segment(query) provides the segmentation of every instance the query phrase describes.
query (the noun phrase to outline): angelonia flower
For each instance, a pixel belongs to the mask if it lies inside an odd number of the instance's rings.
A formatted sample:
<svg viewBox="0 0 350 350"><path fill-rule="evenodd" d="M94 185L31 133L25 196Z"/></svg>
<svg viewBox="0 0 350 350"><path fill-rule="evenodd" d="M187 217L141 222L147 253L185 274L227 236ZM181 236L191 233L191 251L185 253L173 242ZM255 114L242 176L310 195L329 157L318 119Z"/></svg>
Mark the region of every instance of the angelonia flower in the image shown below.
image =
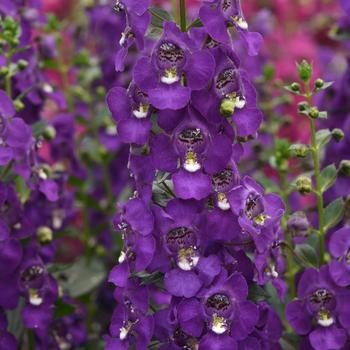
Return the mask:
<svg viewBox="0 0 350 350"><path fill-rule="evenodd" d="M115 230L121 235L123 246L108 279L116 288L113 296L117 302L105 340L107 349L146 349L151 342L158 344L160 349L278 349L283 326L276 313L267 303L252 298L248 291L252 288L262 288L270 282L280 298L284 299L286 286L282 278L286 267L280 243L284 238L279 222L284 213L284 204L278 195L266 192L253 178L241 175L238 166L243 153L243 143L255 138L263 118L256 101L256 93L233 48L229 30L234 28L246 45L248 54L256 54L261 42L261 34L250 32L238 1L213 1L202 5L198 13L204 26L183 32L176 23L167 20L163 24L163 30L158 38L146 38L147 45L141 46L136 34L132 37L124 33L116 57L117 66L122 63L121 53L128 40L136 38L140 52L132 69L132 78L128 87L112 87L105 98L117 128L117 135L120 141L130 145L128 166L134 183L134 193L126 203L119 203L114 220ZM137 12L127 1L117 1L115 8L132 17ZM140 2L139 16L145 16L147 8L146 2Z"/></svg>
<svg viewBox="0 0 350 350"><path fill-rule="evenodd" d="M57 322L66 322L66 348L80 344L84 341L86 329L82 327L82 337L73 341L69 334L75 330L68 321L54 315L56 303L67 295L59 286L54 276L49 270L49 266L54 260L57 248L56 233L64 229L69 219L74 213L72 194L66 191L68 174L63 164L65 156L62 148L60 153L53 152L50 161L44 158L44 149L57 134L60 139L63 131L57 124L45 122L42 112L46 103L58 103L60 95L48 82L46 78L38 68L43 57L51 58L56 54L53 48L52 38L36 31L37 22L47 23L48 19L39 12L39 2L17 2L6 2L10 6L0 6L1 45L0 54L1 83L0 92L0 263L0 325L0 348L11 350L20 346L9 331L6 316L14 312L18 314L20 325L32 332L38 349L61 348L64 335L57 336ZM38 125L45 125L40 132L35 131ZM37 47L31 44L37 42ZM77 314L77 310L71 317Z"/></svg>

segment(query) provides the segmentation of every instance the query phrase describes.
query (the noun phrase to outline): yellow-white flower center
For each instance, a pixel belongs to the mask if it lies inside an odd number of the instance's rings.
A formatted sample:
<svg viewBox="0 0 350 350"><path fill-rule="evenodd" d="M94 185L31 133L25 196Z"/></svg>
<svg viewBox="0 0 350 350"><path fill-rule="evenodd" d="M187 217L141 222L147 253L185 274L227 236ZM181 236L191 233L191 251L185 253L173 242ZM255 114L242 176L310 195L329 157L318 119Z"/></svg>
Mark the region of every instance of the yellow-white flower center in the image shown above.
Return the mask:
<svg viewBox="0 0 350 350"><path fill-rule="evenodd" d="M168 85L174 84L176 82L180 79L177 73L176 67L171 67L173 68L166 69L164 73L165 74L161 76L161 82Z"/></svg>
<svg viewBox="0 0 350 350"><path fill-rule="evenodd" d="M187 151L186 153L184 165L183 166L185 170L192 173L197 171L202 168L201 167L200 163L198 163L196 154L195 153L191 151Z"/></svg>
<svg viewBox="0 0 350 350"><path fill-rule="evenodd" d="M137 110L133 110L133 114L136 118L141 119L146 118L148 113L149 105L145 104L140 104L138 109Z"/></svg>
<svg viewBox="0 0 350 350"><path fill-rule="evenodd" d="M219 192L217 196L218 200L218 206L221 210L226 211L230 209L230 203L228 201L227 197L225 193Z"/></svg>
<svg viewBox="0 0 350 350"><path fill-rule="evenodd" d="M222 334L226 332L228 328L227 322L225 318L217 315L218 314L214 314L213 317L212 321L212 325L211 329L214 333L218 334Z"/></svg>

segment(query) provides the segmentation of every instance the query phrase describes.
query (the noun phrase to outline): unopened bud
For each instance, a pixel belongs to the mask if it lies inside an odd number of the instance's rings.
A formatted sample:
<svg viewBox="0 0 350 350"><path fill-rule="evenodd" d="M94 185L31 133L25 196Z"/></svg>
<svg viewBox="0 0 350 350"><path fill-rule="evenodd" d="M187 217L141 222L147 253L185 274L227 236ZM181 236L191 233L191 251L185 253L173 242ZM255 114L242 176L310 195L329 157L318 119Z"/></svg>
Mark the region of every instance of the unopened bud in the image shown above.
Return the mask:
<svg viewBox="0 0 350 350"><path fill-rule="evenodd" d="M220 106L220 114L228 118L231 117L234 111L235 107L235 101L231 99L223 99Z"/></svg>
<svg viewBox="0 0 350 350"><path fill-rule="evenodd" d="M344 137L344 133L341 129L337 128L336 128L332 130L332 135L333 139L337 142L340 142Z"/></svg>
<svg viewBox="0 0 350 350"><path fill-rule="evenodd" d="M309 112L309 116L314 119L318 118L319 114L319 111L317 107L312 107Z"/></svg>
<svg viewBox="0 0 350 350"><path fill-rule="evenodd" d="M296 82L293 82L290 87L291 87L292 91L297 92L301 91L300 90L300 84Z"/></svg>
<svg viewBox="0 0 350 350"><path fill-rule="evenodd" d="M298 192L302 194L303 195L310 193L312 190L312 183L311 178L301 175L303 176L299 176L296 181L296 185Z"/></svg>
<svg viewBox="0 0 350 350"><path fill-rule="evenodd" d="M0 74L1 76L5 76L7 75L9 71L8 67L4 66L0 68Z"/></svg>
<svg viewBox="0 0 350 350"><path fill-rule="evenodd" d="M307 146L303 144L296 144L291 146L291 150L293 151L295 156L299 158L305 158L309 150Z"/></svg>
<svg viewBox="0 0 350 350"><path fill-rule="evenodd" d="M319 80L318 78L315 82L315 87L316 89L320 89L324 86L324 82L323 80L319 78Z"/></svg>
<svg viewBox="0 0 350 350"><path fill-rule="evenodd" d="M18 112L24 109L25 106L22 101L21 101L17 99L13 102L13 103L17 112Z"/></svg>
<svg viewBox="0 0 350 350"><path fill-rule="evenodd" d="M41 243L48 243L52 241L53 237L53 233L51 229L52 228L50 228L46 226L42 226L37 229L37 235L40 242Z"/></svg>
<svg viewBox="0 0 350 350"><path fill-rule="evenodd" d="M50 125L46 127L43 133L44 138L47 140L51 140L55 138L56 134L56 129L51 125Z"/></svg>
<svg viewBox="0 0 350 350"><path fill-rule="evenodd" d="M350 176L350 160L343 160L340 162L339 169L340 173L346 176Z"/></svg>
<svg viewBox="0 0 350 350"><path fill-rule="evenodd" d="M28 67L28 61L24 60L25 59L20 59L17 63L19 69L22 70L23 70Z"/></svg>

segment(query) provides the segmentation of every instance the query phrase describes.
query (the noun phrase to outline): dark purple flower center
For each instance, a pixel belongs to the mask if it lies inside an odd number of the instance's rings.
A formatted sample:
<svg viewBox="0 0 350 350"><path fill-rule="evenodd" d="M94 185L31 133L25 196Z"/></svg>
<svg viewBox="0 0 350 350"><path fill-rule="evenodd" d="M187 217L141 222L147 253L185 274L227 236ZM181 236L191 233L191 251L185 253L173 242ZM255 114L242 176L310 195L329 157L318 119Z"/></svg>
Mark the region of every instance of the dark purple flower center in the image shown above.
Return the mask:
<svg viewBox="0 0 350 350"><path fill-rule="evenodd" d="M158 48L157 53L157 58L158 64L160 68L164 68L177 67L183 64L185 59L185 53L179 46L172 42L168 41L167 42L163 42Z"/></svg>
<svg viewBox="0 0 350 350"><path fill-rule="evenodd" d="M185 128L178 136L178 141L181 143L186 145L187 147L192 148L192 147L203 143L204 141L204 136L200 128Z"/></svg>
<svg viewBox="0 0 350 350"><path fill-rule="evenodd" d="M114 11L119 12L123 11L125 9L125 5L119 0L116 0L114 5L113 8Z"/></svg>
<svg viewBox="0 0 350 350"><path fill-rule="evenodd" d="M217 90L224 96L225 96L230 93L234 92L238 92L240 88L238 80L237 73L236 69L232 68L227 68L219 73L216 79L216 81L215 85Z"/></svg>
<svg viewBox="0 0 350 350"><path fill-rule="evenodd" d="M20 277L21 283L27 288L40 288L42 284L43 280L42 279L44 275L44 268L40 265L32 265L23 271Z"/></svg>
<svg viewBox="0 0 350 350"><path fill-rule="evenodd" d="M309 299L311 303L317 306L322 307L329 303L333 300L333 294L326 289L322 288L315 291L315 292L311 294L310 299Z"/></svg>
<svg viewBox="0 0 350 350"><path fill-rule="evenodd" d="M255 193L250 193L247 198L246 200L245 207L245 212L249 219L253 219L260 215L264 210L261 197L259 194Z"/></svg>
<svg viewBox="0 0 350 350"><path fill-rule="evenodd" d="M209 309L212 309L218 312L224 312L228 310L230 308L231 304L229 297L227 295L219 293L216 293L207 299L206 303L206 307Z"/></svg>
<svg viewBox="0 0 350 350"><path fill-rule="evenodd" d="M183 248L194 247L196 246L196 237L193 231L193 230L190 229L186 227L179 227L169 231L166 237L166 242L168 247L172 252L176 252L176 253L181 249Z"/></svg>
<svg viewBox="0 0 350 350"><path fill-rule="evenodd" d="M181 328L176 328L173 334L173 338L175 343L180 347L187 350L194 350L198 348L198 343L196 339L196 338L190 336L183 332Z"/></svg>
<svg viewBox="0 0 350 350"><path fill-rule="evenodd" d="M234 175L232 169L228 168L226 168L226 169L216 174L212 177L212 183L214 190L220 192L224 192L229 189L229 188L233 181L233 177Z"/></svg>
<svg viewBox="0 0 350 350"><path fill-rule="evenodd" d="M232 4L232 0L223 0L222 7L223 11L227 11L230 7Z"/></svg>

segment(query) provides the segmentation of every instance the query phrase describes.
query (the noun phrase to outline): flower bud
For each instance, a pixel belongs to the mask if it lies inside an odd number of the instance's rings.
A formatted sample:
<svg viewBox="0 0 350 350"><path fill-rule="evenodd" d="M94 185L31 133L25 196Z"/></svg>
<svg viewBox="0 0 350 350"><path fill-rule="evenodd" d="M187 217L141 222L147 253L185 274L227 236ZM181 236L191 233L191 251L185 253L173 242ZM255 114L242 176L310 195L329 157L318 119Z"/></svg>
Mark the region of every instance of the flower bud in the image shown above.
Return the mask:
<svg viewBox="0 0 350 350"><path fill-rule="evenodd" d="M295 212L288 218L287 225L288 232L289 232L294 236L306 236L308 232L310 225L308 220L306 216L303 212Z"/></svg>
<svg viewBox="0 0 350 350"><path fill-rule="evenodd" d="M324 82L323 80L319 78L319 80L318 78L315 82L315 87L316 89L320 89L324 86Z"/></svg>
<svg viewBox="0 0 350 350"><path fill-rule="evenodd" d="M300 84L296 82L293 82L290 87L292 90L292 91L296 92L300 92Z"/></svg>
<svg viewBox="0 0 350 350"><path fill-rule="evenodd" d="M48 243L52 241L53 237L53 233L51 229L52 228L50 228L46 226L41 226L37 229L37 233L38 239L40 242L41 243Z"/></svg>
<svg viewBox="0 0 350 350"><path fill-rule="evenodd" d="M317 107L312 107L309 112L309 116L314 119L318 118L319 114L319 111Z"/></svg>
<svg viewBox="0 0 350 350"><path fill-rule="evenodd" d="M346 176L350 176L350 160L343 160L340 162L339 169L340 173Z"/></svg>
<svg viewBox="0 0 350 350"><path fill-rule="evenodd" d="M48 125L45 129L43 133L44 138L47 140L51 140L55 138L56 134L56 130L52 125Z"/></svg>
<svg viewBox="0 0 350 350"><path fill-rule="evenodd" d="M0 68L0 74L1 76L5 76L7 75L9 71L8 67L4 66Z"/></svg>
<svg viewBox="0 0 350 350"><path fill-rule="evenodd" d="M306 176L302 175L303 176L299 176L296 181L296 185L298 192L302 194L303 195L310 193L312 190L312 183L311 178L310 178Z"/></svg>
<svg viewBox="0 0 350 350"><path fill-rule="evenodd" d="M13 102L16 110L18 112L24 109L25 106L22 101L21 101L17 99Z"/></svg>
<svg viewBox="0 0 350 350"><path fill-rule="evenodd" d="M24 60L25 59L22 59L18 60L17 64L19 69L22 70L23 70L28 67L28 61Z"/></svg>
<svg viewBox="0 0 350 350"><path fill-rule="evenodd" d="M312 68L310 64L305 60L304 60L299 64L297 64L298 71L300 79L305 82L306 82L310 81L312 74Z"/></svg>
<svg viewBox="0 0 350 350"><path fill-rule="evenodd" d="M301 158L305 158L309 150L307 146L303 144L293 144L290 149L294 154L296 157Z"/></svg>
<svg viewBox="0 0 350 350"><path fill-rule="evenodd" d="M341 129L337 128L336 128L332 130L332 135L333 139L337 142L340 142L344 137L344 133Z"/></svg>
<svg viewBox="0 0 350 350"><path fill-rule="evenodd" d="M220 106L220 114L228 118L231 117L234 111L235 107L235 101L231 99L223 99Z"/></svg>

